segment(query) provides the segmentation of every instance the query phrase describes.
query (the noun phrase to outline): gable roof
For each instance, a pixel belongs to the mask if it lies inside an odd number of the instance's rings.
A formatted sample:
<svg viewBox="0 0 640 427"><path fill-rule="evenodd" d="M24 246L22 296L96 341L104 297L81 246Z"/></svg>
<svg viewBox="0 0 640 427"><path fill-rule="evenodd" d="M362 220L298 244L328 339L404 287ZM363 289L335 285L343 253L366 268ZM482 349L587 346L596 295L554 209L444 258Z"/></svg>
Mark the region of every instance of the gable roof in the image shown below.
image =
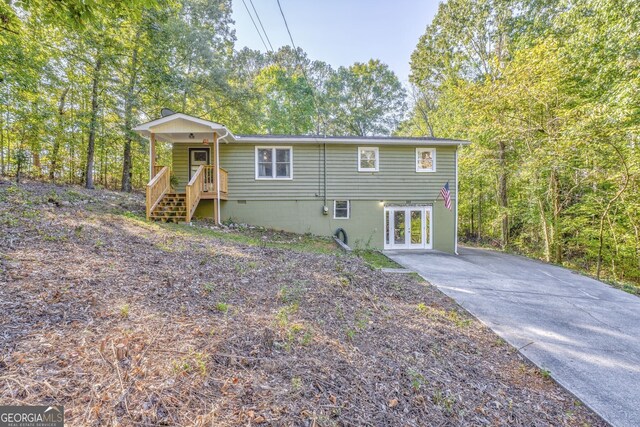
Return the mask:
<svg viewBox="0 0 640 427"><path fill-rule="evenodd" d="M206 126L211 127L211 129L217 129L226 128L224 125L182 113L174 113L139 125L132 129L133 130L138 132L141 131L148 131L152 128L162 124L166 123L180 119L186 120L194 123Z"/></svg>
<svg viewBox="0 0 640 427"><path fill-rule="evenodd" d="M212 131L222 134L221 139L229 138L234 139L233 135L223 124L188 115L183 113L175 113L138 125L132 130L145 137L150 137L151 133L155 134L157 139L169 142L189 142L189 135L193 140L196 135L197 139L208 136L206 134Z"/></svg>

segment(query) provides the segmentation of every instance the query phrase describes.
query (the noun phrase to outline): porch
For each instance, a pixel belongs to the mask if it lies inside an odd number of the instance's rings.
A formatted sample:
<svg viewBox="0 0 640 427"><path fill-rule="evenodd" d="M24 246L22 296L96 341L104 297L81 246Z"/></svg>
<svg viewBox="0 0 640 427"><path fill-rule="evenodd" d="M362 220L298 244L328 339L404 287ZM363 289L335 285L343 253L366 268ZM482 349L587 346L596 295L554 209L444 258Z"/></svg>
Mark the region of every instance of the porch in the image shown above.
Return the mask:
<svg viewBox="0 0 640 427"><path fill-rule="evenodd" d="M179 222L190 222L202 200L213 200L213 219L218 224L220 220L220 200L228 200L228 172L219 165L219 143L234 137L223 125L195 117L163 110L163 117L138 126L133 130L149 139L149 169L150 179L146 189L146 216L148 220ZM157 164L156 147L157 142L171 143L172 161L171 166ZM177 156L188 152L188 159Z"/></svg>
<svg viewBox="0 0 640 427"><path fill-rule="evenodd" d="M190 222L201 200L214 200L214 217L217 222L217 205L219 201L228 199L228 172L220 167L216 172L216 167L211 165L200 165L185 188L185 192L178 192L179 189L171 187L171 168L167 166L153 165L154 174L146 189L146 214L147 220L151 219L165 222L169 221L178 222Z"/></svg>

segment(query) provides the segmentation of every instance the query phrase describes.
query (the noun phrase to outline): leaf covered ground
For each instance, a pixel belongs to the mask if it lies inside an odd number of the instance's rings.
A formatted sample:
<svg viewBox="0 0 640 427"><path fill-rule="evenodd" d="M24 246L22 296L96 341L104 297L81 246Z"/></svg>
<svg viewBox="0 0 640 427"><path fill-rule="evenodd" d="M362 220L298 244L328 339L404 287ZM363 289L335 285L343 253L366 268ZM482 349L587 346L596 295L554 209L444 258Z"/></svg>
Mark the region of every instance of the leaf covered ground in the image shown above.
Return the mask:
<svg viewBox="0 0 640 427"><path fill-rule="evenodd" d="M512 426L603 425L602 421L475 319L434 288L412 275L390 274L371 269L360 257L339 252L326 240L260 230L215 230L203 223L194 227L161 225L144 221L142 196L33 183L17 186L0 180L0 401L4 404L63 404L68 426L128 425L200 425L233 426L258 425L347 426L506 425Z"/></svg>

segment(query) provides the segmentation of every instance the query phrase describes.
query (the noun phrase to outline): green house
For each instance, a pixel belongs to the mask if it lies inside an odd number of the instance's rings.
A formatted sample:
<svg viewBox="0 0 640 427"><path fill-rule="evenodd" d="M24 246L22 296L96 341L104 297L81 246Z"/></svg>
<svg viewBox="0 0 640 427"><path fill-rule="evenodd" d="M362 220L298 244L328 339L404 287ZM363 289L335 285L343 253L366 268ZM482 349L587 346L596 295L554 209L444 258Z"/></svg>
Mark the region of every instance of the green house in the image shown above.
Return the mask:
<svg viewBox="0 0 640 427"><path fill-rule="evenodd" d="M193 217L211 218L217 223L231 221L293 232L329 236L339 234L351 247L399 250L414 249L433 249L453 253L457 251L457 149L468 141L433 138L290 136L270 135L235 135L224 125L179 113L174 113L138 126L134 130L150 140L150 177L146 197L148 219L191 222ZM172 144L172 165L156 165L156 143Z"/></svg>

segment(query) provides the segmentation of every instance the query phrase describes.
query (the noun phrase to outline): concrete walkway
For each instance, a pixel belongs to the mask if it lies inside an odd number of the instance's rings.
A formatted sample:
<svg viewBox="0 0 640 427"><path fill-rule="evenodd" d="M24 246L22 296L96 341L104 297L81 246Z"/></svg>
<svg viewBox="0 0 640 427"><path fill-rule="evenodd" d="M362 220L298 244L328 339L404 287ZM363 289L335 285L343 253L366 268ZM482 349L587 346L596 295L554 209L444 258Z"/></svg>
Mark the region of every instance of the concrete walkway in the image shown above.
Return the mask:
<svg viewBox="0 0 640 427"><path fill-rule="evenodd" d="M640 298L614 288L566 269L519 257L488 250L461 248L458 256L435 252L384 252L391 258L400 264L417 272L477 317L537 365L550 371L553 378L573 393L613 426L640 426Z"/></svg>

